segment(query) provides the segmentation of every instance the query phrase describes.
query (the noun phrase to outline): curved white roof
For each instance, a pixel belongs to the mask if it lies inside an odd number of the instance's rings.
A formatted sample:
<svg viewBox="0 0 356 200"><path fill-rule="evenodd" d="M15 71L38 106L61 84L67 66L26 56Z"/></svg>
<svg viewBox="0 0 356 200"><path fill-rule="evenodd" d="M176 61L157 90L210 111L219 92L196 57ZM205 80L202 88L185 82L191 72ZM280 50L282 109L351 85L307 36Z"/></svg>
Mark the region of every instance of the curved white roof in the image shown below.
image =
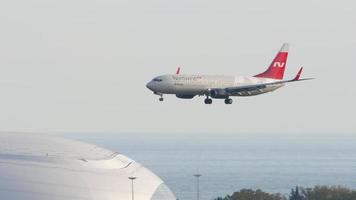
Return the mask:
<svg viewBox="0 0 356 200"><path fill-rule="evenodd" d="M134 192L135 200L156 200L160 199L171 200L175 199L174 195L165 185L161 179L138 163L121 154L93 145L71 140L41 134L25 133L0 133L0 195L2 199L9 199L18 200L23 199L32 200L58 200L71 199L104 200L128 200L132 198L131 181L127 178L131 176L137 177L134 181Z"/></svg>

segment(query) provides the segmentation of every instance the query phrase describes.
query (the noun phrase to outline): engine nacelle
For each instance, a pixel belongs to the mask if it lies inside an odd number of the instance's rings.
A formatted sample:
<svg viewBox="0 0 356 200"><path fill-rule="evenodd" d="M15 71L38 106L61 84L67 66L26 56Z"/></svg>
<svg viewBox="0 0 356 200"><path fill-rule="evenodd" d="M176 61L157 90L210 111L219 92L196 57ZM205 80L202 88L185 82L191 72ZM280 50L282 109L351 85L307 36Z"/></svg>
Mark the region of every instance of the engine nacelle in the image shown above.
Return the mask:
<svg viewBox="0 0 356 200"><path fill-rule="evenodd" d="M226 89L212 89L210 92L210 96L213 98L223 98L221 99L229 97L228 93L224 90Z"/></svg>
<svg viewBox="0 0 356 200"><path fill-rule="evenodd" d="M195 95L185 95L177 94L176 96L177 98L186 99L190 99L194 98Z"/></svg>

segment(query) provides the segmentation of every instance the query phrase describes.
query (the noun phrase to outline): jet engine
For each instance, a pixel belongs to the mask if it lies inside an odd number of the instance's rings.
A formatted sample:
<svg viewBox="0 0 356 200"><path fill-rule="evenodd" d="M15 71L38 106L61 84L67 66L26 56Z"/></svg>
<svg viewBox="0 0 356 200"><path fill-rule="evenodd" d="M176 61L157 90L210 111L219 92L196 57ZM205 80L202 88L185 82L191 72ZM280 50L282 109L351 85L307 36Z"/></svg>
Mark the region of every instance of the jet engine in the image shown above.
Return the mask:
<svg viewBox="0 0 356 200"><path fill-rule="evenodd" d="M219 98L223 99L229 97L229 95L226 91L225 89L214 89L210 90L210 96L213 98Z"/></svg>
<svg viewBox="0 0 356 200"><path fill-rule="evenodd" d="M176 96L177 98L186 99L190 99L194 98L195 95L185 95L177 94Z"/></svg>

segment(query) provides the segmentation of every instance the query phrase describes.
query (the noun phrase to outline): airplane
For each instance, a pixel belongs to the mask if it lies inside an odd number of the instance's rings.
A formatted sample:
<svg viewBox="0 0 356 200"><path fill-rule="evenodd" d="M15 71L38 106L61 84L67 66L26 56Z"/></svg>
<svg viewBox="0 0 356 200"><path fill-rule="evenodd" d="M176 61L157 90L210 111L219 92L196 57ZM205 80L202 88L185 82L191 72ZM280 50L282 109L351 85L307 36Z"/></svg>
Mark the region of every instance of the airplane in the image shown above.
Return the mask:
<svg viewBox="0 0 356 200"><path fill-rule="evenodd" d="M174 94L176 97L184 99L191 99L197 96L206 96L204 103L207 104L212 104L212 98L219 99L224 99L225 104L232 104L233 100L229 97L238 96L253 96L271 92L282 87L287 83L307 80L311 80L312 78L299 79L302 73L303 67L300 68L295 78L288 80L283 80L284 73L286 66L288 56L289 44L285 42L265 72L252 76L232 76L210 75L186 75L180 73L180 68L178 68L175 74L162 75L154 78L146 84L146 87L151 90L155 94L160 96L159 101L163 101L163 94Z"/></svg>

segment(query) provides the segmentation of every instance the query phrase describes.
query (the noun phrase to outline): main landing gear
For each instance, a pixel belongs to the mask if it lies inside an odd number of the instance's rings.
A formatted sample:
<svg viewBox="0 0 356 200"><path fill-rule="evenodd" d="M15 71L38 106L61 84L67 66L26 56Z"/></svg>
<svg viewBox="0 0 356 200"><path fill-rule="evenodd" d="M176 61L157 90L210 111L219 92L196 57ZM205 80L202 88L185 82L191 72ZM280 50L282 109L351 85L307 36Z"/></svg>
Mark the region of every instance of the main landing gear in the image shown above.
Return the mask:
<svg viewBox="0 0 356 200"><path fill-rule="evenodd" d="M233 102L234 101L230 98L226 98L224 102L226 103L224 104L232 104Z"/></svg>
<svg viewBox="0 0 356 200"><path fill-rule="evenodd" d="M211 99L207 97L204 101L205 104L212 104L212 99Z"/></svg>
<svg viewBox="0 0 356 200"><path fill-rule="evenodd" d="M208 97L204 100L205 105L206 104L212 104L212 99ZM224 104L232 104L233 102L234 101L230 98L226 98L224 102L226 103Z"/></svg>

